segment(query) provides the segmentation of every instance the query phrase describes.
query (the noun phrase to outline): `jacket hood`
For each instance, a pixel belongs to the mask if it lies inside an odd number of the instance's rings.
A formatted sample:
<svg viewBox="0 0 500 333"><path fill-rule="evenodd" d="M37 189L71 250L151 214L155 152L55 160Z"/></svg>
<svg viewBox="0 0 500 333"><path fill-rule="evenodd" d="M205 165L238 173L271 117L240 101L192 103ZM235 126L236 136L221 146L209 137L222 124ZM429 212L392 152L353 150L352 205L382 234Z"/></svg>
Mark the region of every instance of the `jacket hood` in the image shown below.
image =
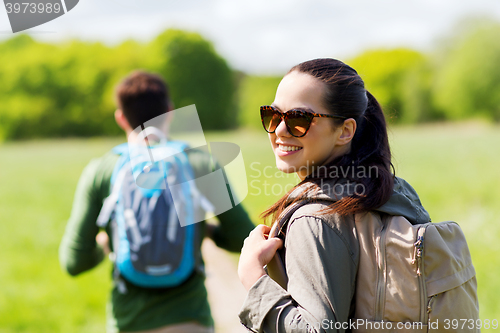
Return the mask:
<svg viewBox="0 0 500 333"><path fill-rule="evenodd" d="M401 178L395 176L393 192L389 200L382 206L373 210L396 216L403 216L413 224L419 224L431 222L428 212L424 209L416 192L410 184ZM308 185L305 184L298 187L288 196L287 203L290 203L299 196L303 199L313 201L328 201L335 202L344 197L352 195L356 193L363 193L363 185L355 182L344 179L339 180L326 179L322 180L318 190L310 190L303 194Z"/></svg>

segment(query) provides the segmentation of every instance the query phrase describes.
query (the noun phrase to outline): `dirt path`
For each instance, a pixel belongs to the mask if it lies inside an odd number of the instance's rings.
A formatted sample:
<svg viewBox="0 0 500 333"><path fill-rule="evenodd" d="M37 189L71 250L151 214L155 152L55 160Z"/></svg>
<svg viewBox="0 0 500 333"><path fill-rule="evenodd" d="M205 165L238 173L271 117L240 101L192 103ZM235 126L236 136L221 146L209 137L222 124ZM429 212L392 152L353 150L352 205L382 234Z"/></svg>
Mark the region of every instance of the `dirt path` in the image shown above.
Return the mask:
<svg viewBox="0 0 500 333"><path fill-rule="evenodd" d="M238 313L243 303L246 293L237 276L237 267L233 258L226 252L218 247L209 239L205 238L202 247L202 252L206 267L206 285L208 292L208 296L211 307L212 315L215 321L216 328L215 333L242 333L249 332L239 323Z"/></svg>

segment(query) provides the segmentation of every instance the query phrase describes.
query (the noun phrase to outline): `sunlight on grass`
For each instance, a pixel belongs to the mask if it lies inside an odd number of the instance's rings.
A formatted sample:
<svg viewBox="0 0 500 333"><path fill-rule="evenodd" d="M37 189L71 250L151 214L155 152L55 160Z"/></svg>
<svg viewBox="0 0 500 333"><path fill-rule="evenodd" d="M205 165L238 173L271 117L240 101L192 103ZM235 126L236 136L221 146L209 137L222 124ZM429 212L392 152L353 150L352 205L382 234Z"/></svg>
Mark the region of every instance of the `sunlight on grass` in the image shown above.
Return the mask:
<svg viewBox="0 0 500 333"><path fill-rule="evenodd" d="M0 264L0 332L89 332L104 331L105 319L105 307L111 282L109 262L77 278L71 278L59 268L57 251L71 208L75 187L81 172L90 159L101 155L120 142L122 138L106 139L87 139L47 140L0 144L0 214L3 218L0 227L0 244L4 245ZM455 220L461 225L467 237L477 272L481 315L482 319L500 319L500 306L498 300L500 288L500 224L497 218L500 214L500 174L497 169L500 164L500 127L472 123L451 125L431 125L412 127L396 127L391 129L390 135L397 175L403 177L414 186L434 221ZM247 175L248 194L243 203L255 223L260 223L259 214L298 181L296 175L285 175L277 170L268 139L264 131L241 130L207 134L207 142L223 141L236 143L241 147ZM246 178L240 177L232 182L243 182Z"/></svg>

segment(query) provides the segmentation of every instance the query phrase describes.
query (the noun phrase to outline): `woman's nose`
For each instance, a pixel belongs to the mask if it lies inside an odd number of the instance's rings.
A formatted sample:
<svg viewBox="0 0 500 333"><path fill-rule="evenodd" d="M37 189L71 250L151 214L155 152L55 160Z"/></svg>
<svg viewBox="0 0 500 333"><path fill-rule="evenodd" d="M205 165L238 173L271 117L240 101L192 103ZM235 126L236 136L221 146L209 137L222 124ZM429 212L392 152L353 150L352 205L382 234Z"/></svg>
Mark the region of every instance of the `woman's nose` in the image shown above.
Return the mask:
<svg viewBox="0 0 500 333"><path fill-rule="evenodd" d="M281 119L281 120L277 127L276 128L275 132L277 136L290 136L290 133L289 133L285 123L284 119Z"/></svg>

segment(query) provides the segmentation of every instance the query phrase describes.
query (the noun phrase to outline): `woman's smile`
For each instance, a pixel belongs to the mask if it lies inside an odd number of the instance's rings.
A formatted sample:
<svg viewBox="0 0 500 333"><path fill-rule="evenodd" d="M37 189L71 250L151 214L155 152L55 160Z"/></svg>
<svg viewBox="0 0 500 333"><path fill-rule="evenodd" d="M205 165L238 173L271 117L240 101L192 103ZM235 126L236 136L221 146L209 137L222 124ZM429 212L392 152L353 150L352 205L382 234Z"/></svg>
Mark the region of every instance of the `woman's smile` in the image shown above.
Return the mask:
<svg viewBox="0 0 500 333"><path fill-rule="evenodd" d="M275 152L278 156L283 157L298 153L299 152L304 148L296 145L289 145L285 144L277 143L275 147Z"/></svg>

